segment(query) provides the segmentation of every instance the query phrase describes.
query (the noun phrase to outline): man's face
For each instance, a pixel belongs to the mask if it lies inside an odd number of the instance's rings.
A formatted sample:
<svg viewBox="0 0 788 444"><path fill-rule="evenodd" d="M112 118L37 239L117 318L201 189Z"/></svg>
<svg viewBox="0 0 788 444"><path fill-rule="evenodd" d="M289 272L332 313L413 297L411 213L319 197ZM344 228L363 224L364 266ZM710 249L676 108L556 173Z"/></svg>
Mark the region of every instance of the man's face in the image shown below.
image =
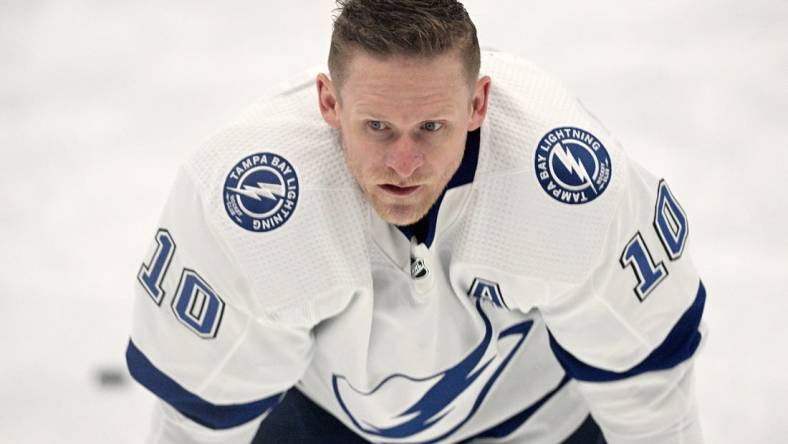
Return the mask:
<svg viewBox="0 0 788 444"><path fill-rule="evenodd" d="M357 50L349 62L340 92L323 74L317 78L323 116L330 125L340 130L345 158L350 170L371 204L383 220L396 225L407 225L415 222L425 215L440 195L457 169L463 156L467 132L477 129L483 120L486 109L489 78L469 83L460 58L452 53L433 59L400 57L377 59Z"/></svg>

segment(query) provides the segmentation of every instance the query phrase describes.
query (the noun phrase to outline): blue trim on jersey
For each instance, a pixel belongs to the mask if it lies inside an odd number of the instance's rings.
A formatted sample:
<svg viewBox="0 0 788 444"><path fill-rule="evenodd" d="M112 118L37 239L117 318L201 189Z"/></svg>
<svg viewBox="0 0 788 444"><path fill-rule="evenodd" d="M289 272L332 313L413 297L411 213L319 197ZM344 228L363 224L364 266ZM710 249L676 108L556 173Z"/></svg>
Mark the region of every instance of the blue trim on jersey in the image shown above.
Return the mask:
<svg viewBox="0 0 788 444"><path fill-rule="evenodd" d="M448 183L445 190L439 196L436 201L422 220L416 223L427 223L426 238L422 242L428 247L430 247L435 237L438 212L444 196L447 190L471 183L473 182L478 162L480 145L480 128L472 132L468 132L463 157L457 170ZM414 231L411 226L398 226L398 228L405 236L409 241L414 234Z"/></svg>
<svg viewBox="0 0 788 444"><path fill-rule="evenodd" d="M697 294L693 303L674 326L666 338L643 362L624 372L613 372L588 365L579 360L557 342L551 333L549 337L551 347L556 357L564 368L573 378L584 381L597 382L613 381L627 378L651 371L670 369L691 357L699 346L701 339L699 327L705 304L706 292L702 282L700 282Z"/></svg>
<svg viewBox="0 0 788 444"><path fill-rule="evenodd" d="M260 400L243 404L215 405L192 393L155 367L130 339L126 353L127 364L132 377L142 385L190 419L195 422L211 429L225 429L241 425L258 417L274 408L281 401L282 393Z"/></svg>
<svg viewBox="0 0 788 444"><path fill-rule="evenodd" d="M472 183L474 178L478 162L480 143L480 129L468 133L466 140L466 144L463 158L459 167L447 185L447 189L451 189L457 187L467 184Z"/></svg>
<svg viewBox="0 0 788 444"><path fill-rule="evenodd" d="M467 443L479 438L504 438L512 433L520 427L540 408L565 386L571 379L568 375L565 375L556 387L549 392L536 402L524 410L506 420L479 434L462 442L461 444Z"/></svg>

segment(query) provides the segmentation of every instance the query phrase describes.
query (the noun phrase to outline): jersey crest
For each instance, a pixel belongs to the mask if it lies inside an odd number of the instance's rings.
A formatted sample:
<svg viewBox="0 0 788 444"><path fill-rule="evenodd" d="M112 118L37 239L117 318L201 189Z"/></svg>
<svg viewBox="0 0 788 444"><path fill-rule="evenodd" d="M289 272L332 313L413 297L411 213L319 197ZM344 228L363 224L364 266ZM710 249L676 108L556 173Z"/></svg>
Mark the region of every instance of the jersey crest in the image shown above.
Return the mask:
<svg viewBox="0 0 788 444"><path fill-rule="evenodd" d="M540 184L547 194L559 202L570 204L584 204L592 201L603 193L611 179L611 165L610 158L602 142L591 133L580 128L568 127L560 127L550 131L542 137L536 149L535 162L535 171Z"/></svg>
<svg viewBox="0 0 788 444"><path fill-rule="evenodd" d="M241 227L251 232L267 232L282 226L292 215L296 207L299 194L299 186L297 174L291 163L280 155L264 152L248 156L236 163L228 174L223 188L225 209L232 220Z"/></svg>
<svg viewBox="0 0 788 444"><path fill-rule="evenodd" d="M489 318L482 307L481 299L477 299L475 306L484 323L485 331L484 336L470 352L453 366L437 373L420 377L396 373L385 377L378 385L367 391L356 388L344 375L333 374L332 382L335 396L342 409L358 431L374 439L389 442L419 442L424 444L442 442L469 421L479 410L488 394L525 340L533 325L533 319L514 324L502 331L496 333Z"/></svg>

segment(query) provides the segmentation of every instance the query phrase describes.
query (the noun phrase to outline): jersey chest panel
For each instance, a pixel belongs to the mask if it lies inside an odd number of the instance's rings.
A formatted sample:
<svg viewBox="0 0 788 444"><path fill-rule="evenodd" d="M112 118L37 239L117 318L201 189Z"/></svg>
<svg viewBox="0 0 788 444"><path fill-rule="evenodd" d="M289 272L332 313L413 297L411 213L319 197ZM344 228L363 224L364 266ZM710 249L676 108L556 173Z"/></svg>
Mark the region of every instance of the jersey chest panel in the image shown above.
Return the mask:
<svg viewBox="0 0 788 444"><path fill-rule="evenodd" d="M420 256L427 273L419 279L412 277L409 267L403 267L402 260L392 259L396 252L377 250L372 257L373 291L359 290L348 308L340 315L324 322L316 330L316 349L312 364L303 379L302 390L350 427L372 441L399 442L434 442L471 436L497 424L530 406L559 384L564 374L550 351L545 324L536 310L521 311L508 304L504 291L529 291L512 285L513 279L486 269L453 261L451 242L438 242Z"/></svg>

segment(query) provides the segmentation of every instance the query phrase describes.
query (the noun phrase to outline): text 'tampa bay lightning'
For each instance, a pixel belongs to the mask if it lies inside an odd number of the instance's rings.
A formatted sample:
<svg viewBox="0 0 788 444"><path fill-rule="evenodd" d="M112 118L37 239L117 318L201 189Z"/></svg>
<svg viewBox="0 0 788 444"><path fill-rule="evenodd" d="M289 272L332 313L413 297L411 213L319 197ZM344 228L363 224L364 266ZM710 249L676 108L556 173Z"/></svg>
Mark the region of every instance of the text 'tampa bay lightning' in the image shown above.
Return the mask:
<svg viewBox="0 0 788 444"><path fill-rule="evenodd" d="M225 208L228 214L239 226L251 231L270 231L284 224L290 217L295 209L299 192L298 180L295 170L285 158L275 154L263 152L247 156L236 164L227 176L224 189Z"/></svg>
<svg viewBox="0 0 788 444"><path fill-rule="evenodd" d="M580 128L568 127L554 128L543 136L539 142L535 157L535 165L539 181L545 191L556 200L570 204L584 204L597 198L606 188L611 177L611 162L605 146L591 133Z"/></svg>

